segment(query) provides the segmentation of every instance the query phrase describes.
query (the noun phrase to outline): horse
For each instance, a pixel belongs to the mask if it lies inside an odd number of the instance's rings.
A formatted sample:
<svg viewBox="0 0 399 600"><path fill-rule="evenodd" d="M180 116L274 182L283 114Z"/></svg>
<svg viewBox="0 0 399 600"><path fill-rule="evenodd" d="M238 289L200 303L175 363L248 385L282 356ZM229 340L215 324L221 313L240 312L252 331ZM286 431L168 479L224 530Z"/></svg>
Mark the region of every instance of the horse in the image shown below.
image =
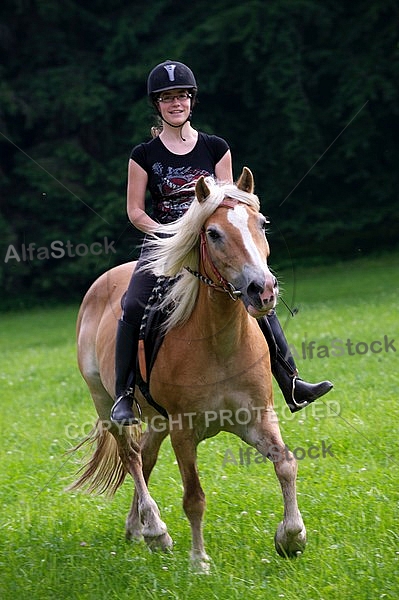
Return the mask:
<svg viewBox="0 0 399 600"><path fill-rule="evenodd" d="M284 506L283 520L278 524L274 539L275 550L283 557L294 557L303 552L306 544L306 530L297 504L296 491L297 462L283 442L274 408L269 347L257 322L277 305L278 283L268 266L269 247L266 235L266 218L261 214L259 198L254 194L254 179L250 170L245 166L236 184L226 184L202 177L195 183L195 198L185 215L174 223L162 226L149 244L147 267L159 276L171 278L172 282L162 301L169 311L163 338L149 378L150 395L165 412L164 417L148 403L136 386L135 394L142 411L142 425L122 426L110 421L114 384L114 350L117 320L121 313L121 301L136 263L126 263L110 269L96 280L83 299L77 321L78 365L92 396L98 416L94 429L75 449L87 443L94 445L94 452L71 489L83 488L90 492L114 494L129 473L133 477L135 489L132 505L126 520L126 539L144 540L151 550L171 550L173 543L156 503L149 492L148 483L163 441L169 434L183 482L183 507L191 528L191 564L196 572L209 572L210 559L205 550L202 523L205 507L205 496L200 482L197 465L197 445L224 430L236 435L271 461L281 487Z"/></svg>

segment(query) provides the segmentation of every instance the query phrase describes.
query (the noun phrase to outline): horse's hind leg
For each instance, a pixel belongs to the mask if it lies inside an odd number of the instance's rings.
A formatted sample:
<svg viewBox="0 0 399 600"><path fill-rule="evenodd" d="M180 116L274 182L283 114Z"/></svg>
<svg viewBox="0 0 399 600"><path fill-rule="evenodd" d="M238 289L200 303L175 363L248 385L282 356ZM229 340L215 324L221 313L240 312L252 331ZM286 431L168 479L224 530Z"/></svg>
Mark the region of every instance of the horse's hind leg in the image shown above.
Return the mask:
<svg viewBox="0 0 399 600"><path fill-rule="evenodd" d="M296 487L297 465L295 457L286 447L281 436L275 411L269 409L263 415L260 429L256 428L257 432L255 436L251 436L247 441L256 447L260 452L274 463L274 468L281 487L284 504L284 514L283 519L279 524L275 536L275 548L282 557L293 557L304 551L306 544L306 530L297 504Z"/></svg>
<svg viewBox="0 0 399 600"><path fill-rule="evenodd" d="M167 427L164 431L156 432L148 428L143 435L141 441L141 449L142 471L144 479L148 488L148 483L150 475L156 463L160 447L163 441L168 434ZM138 500L138 494L136 488L135 490L132 505L126 521L126 539L138 541L142 539L143 535L143 524L140 518Z"/></svg>
<svg viewBox="0 0 399 600"><path fill-rule="evenodd" d="M143 472L141 449L139 444L135 440L131 433L126 433L133 428L127 427L116 427L112 429L112 433L117 442L119 455L126 469L134 479L136 500L135 503L136 508L135 519L132 526L131 532L133 537L139 535L143 536L147 544L152 550L159 549L166 550L170 548L173 544L172 540L169 535L165 523L161 520L158 506L151 496L149 492Z"/></svg>

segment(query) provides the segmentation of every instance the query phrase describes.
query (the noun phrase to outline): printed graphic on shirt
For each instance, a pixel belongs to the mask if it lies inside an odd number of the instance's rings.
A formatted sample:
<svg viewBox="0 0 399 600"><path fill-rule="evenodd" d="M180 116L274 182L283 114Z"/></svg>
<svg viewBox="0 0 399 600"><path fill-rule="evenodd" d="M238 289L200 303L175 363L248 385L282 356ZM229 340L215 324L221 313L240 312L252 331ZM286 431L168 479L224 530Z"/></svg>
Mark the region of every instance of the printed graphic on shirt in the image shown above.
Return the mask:
<svg viewBox="0 0 399 600"><path fill-rule="evenodd" d="M208 176L208 172L204 170L188 166L175 168L170 166L166 167L159 162L153 164L152 170L158 181L157 188L158 196L154 205L154 210L160 222L164 224L172 222L181 217L188 209L194 198L195 190L195 183L201 175Z"/></svg>

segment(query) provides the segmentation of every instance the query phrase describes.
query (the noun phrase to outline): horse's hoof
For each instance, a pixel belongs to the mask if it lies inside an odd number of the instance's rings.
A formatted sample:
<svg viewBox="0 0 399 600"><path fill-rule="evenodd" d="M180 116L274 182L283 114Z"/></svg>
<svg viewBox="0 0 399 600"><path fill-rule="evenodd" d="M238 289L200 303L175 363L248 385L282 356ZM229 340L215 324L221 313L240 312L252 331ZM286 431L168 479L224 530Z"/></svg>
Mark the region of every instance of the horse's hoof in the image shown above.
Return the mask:
<svg viewBox="0 0 399 600"><path fill-rule="evenodd" d="M131 531L127 529L126 528L125 535L125 539L130 542L136 543L140 543L144 540L142 533L139 531Z"/></svg>
<svg viewBox="0 0 399 600"><path fill-rule="evenodd" d="M149 549L153 552L161 551L166 552L171 551L173 547L173 541L169 534L167 532L155 537L144 537L146 543Z"/></svg>
<svg viewBox="0 0 399 600"><path fill-rule="evenodd" d="M287 531L282 521L278 527L274 538L275 548L278 554L284 558L295 558L301 555L305 551L306 543L306 530L304 526L300 529L296 529L291 531Z"/></svg>
<svg viewBox="0 0 399 600"><path fill-rule="evenodd" d="M211 568L211 560L206 553L202 553L197 555L191 553L191 573L198 575L206 575L210 574Z"/></svg>

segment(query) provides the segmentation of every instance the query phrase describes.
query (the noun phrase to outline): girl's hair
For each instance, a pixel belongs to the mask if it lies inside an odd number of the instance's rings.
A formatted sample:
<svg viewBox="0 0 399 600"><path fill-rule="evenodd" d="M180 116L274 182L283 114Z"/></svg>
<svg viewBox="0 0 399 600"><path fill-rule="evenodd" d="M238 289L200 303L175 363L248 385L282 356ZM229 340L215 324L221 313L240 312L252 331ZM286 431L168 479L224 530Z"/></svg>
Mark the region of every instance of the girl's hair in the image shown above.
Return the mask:
<svg viewBox="0 0 399 600"><path fill-rule="evenodd" d="M152 138L155 138L159 136L163 129L163 126L161 118L157 115L156 119L156 123L152 126L150 130Z"/></svg>
<svg viewBox="0 0 399 600"><path fill-rule="evenodd" d="M151 130L151 134L152 138L155 138L159 136L162 131L162 126L152 126L150 132Z"/></svg>

